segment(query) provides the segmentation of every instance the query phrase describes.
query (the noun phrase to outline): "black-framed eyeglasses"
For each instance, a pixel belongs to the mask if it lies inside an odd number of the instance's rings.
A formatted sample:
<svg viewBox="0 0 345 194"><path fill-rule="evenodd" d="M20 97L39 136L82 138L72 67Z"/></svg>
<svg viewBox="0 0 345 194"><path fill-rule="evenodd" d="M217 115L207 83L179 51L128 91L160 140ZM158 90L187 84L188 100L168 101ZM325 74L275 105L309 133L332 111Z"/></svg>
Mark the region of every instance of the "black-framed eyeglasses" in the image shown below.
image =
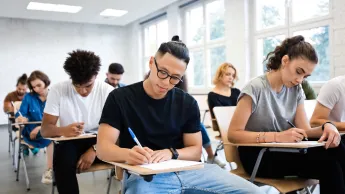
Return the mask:
<svg viewBox="0 0 345 194"><path fill-rule="evenodd" d="M158 64L155 58L154 59L155 65L157 69L157 74L158 78L163 79L165 79L169 77L170 78L169 81L172 85L176 85L180 82L182 82L184 81L180 78L176 76L171 75L167 72L163 70L161 70L158 68Z"/></svg>

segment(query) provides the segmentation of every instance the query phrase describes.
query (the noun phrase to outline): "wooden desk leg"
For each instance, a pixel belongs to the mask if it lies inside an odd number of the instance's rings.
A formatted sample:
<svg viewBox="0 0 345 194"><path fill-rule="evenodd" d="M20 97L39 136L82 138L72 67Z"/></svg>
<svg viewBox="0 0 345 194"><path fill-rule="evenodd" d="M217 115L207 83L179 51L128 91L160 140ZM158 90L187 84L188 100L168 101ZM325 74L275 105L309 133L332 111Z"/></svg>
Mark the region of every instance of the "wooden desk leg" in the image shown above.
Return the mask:
<svg viewBox="0 0 345 194"><path fill-rule="evenodd" d="M252 182L253 183L255 179L257 172L258 169L262 159L263 154L264 154L267 149L268 148L262 148L260 151L257 159L252 173L250 178L250 182Z"/></svg>

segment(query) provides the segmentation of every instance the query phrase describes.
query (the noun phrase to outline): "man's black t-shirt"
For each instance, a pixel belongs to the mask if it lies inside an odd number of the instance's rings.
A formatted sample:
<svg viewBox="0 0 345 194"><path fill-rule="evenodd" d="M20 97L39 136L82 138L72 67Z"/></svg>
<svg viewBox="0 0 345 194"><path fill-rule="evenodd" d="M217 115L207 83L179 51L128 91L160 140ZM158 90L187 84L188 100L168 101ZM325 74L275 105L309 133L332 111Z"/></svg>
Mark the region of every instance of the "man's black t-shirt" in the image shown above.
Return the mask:
<svg viewBox="0 0 345 194"><path fill-rule="evenodd" d="M135 134L141 144L154 150L166 149L171 147L179 149L184 147L183 138L183 133L195 133L200 131L200 114L198 105L195 99L188 94L177 88L171 89L163 99L156 100L147 95L143 87L143 82L139 82L131 85L113 90L109 95L104 106L101 118L100 123L106 123L120 131L119 141L120 143L120 147L127 148L133 148L136 144L130 135L128 129L129 126Z"/></svg>

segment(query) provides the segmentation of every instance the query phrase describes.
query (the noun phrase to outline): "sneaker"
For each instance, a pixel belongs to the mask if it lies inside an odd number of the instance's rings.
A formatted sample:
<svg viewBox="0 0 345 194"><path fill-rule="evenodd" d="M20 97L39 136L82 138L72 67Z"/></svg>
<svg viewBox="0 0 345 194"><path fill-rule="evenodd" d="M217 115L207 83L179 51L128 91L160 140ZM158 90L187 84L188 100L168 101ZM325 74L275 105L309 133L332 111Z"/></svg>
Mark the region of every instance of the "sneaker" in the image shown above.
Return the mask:
<svg viewBox="0 0 345 194"><path fill-rule="evenodd" d="M41 182L44 184L51 184L53 181L53 171L52 169L48 169L43 173Z"/></svg>
<svg viewBox="0 0 345 194"><path fill-rule="evenodd" d="M221 161L217 155L214 159L214 162L212 163L216 164L222 168L223 168L227 165ZM207 161L207 163L210 163L211 165L213 158L208 158Z"/></svg>
<svg viewBox="0 0 345 194"><path fill-rule="evenodd" d="M30 149L33 154L33 155L37 155L38 151L39 153L39 148L32 148L34 149Z"/></svg>
<svg viewBox="0 0 345 194"><path fill-rule="evenodd" d="M23 155L25 156L29 156L29 149L27 148L25 149L23 149Z"/></svg>

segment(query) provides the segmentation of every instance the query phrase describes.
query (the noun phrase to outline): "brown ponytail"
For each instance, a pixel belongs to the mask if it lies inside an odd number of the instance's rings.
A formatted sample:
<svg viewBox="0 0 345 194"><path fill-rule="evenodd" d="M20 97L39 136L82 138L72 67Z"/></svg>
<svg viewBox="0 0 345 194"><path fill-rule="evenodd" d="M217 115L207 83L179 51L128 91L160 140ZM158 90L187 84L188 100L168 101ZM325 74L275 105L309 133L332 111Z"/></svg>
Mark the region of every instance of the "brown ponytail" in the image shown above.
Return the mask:
<svg viewBox="0 0 345 194"><path fill-rule="evenodd" d="M265 60L267 63L266 65L267 71L280 69L283 56L288 55L290 60L298 58L303 58L315 63L315 64L318 63L318 59L317 54L315 50L311 44L307 42L305 42L304 37L300 35L298 35L293 37L285 39L281 44L275 48L275 50L269 53L268 54Z"/></svg>

